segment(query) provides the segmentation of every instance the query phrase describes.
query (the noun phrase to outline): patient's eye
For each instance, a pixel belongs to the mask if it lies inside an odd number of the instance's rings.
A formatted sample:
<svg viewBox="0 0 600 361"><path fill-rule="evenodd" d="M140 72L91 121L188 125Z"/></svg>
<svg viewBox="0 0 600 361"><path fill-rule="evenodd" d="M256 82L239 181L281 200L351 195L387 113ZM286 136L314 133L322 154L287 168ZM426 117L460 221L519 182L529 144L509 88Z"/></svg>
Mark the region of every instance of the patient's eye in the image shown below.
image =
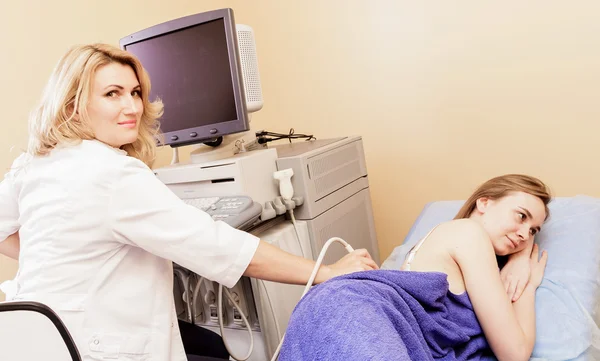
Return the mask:
<svg viewBox="0 0 600 361"><path fill-rule="evenodd" d="M522 221L526 220L527 216L527 215L521 212L518 212L518 216Z"/></svg>
<svg viewBox="0 0 600 361"><path fill-rule="evenodd" d="M532 228L531 230L530 228L530 233L533 237L534 236L537 234L537 230Z"/></svg>

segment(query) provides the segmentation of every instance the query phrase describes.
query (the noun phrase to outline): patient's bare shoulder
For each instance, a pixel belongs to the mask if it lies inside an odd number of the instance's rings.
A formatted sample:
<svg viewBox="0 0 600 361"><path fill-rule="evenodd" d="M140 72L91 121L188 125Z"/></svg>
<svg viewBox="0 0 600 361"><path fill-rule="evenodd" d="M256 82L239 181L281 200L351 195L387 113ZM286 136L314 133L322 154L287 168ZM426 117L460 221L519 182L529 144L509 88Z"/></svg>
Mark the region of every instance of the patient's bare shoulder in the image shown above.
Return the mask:
<svg viewBox="0 0 600 361"><path fill-rule="evenodd" d="M485 235L488 236L484 229L480 224L473 220L466 218L462 219L457 219L441 223L437 228L442 232L449 236L460 235L464 237L480 237Z"/></svg>
<svg viewBox="0 0 600 361"><path fill-rule="evenodd" d="M478 223L470 219L458 219L443 223L438 226L439 230L446 240L448 249L453 258L459 254L465 252L480 252L493 253L494 251L489 236L483 227Z"/></svg>

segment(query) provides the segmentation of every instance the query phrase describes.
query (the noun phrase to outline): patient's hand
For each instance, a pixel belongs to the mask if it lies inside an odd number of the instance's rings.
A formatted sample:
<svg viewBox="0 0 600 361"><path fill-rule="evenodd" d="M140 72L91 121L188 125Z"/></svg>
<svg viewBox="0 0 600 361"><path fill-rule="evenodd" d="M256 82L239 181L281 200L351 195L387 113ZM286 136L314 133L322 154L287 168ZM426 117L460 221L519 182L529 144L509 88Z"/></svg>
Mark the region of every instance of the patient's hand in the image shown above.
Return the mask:
<svg viewBox="0 0 600 361"><path fill-rule="evenodd" d="M500 275L508 295L512 302L514 302L518 300L530 279L531 271L530 250L526 249L518 254L511 255L505 266L501 270Z"/></svg>
<svg viewBox="0 0 600 361"><path fill-rule="evenodd" d="M539 251L538 244L534 244L530 259L531 267L531 276L530 281L534 287L539 287L543 279L544 273L546 267L548 255L546 251L543 251L540 256Z"/></svg>

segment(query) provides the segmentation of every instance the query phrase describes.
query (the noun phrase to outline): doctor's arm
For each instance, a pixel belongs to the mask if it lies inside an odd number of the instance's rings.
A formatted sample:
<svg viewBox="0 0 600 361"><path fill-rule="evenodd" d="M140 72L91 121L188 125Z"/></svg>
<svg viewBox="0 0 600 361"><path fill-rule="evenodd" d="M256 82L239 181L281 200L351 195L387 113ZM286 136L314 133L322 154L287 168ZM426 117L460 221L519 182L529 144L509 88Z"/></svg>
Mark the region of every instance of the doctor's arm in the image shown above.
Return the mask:
<svg viewBox="0 0 600 361"><path fill-rule="evenodd" d="M8 257L13 259L18 260L20 248L20 243L19 234L20 233L16 232L5 239L4 241L0 242L0 253Z"/></svg>
<svg viewBox="0 0 600 361"><path fill-rule="evenodd" d="M137 161L132 161L119 173L111 177L115 182L108 211L109 223L115 239L122 243L134 245L163 258L170 260L200 275L229 287L233 286L242 275L278 282L300 284L307 282L312 272L315 262L286 252L263 241L248 233L237 230L220 221L215 222L208 214L183 202L146 167ZM358 250L349 254L331 266L322 266L315 282L321 282L335 276L356 271L378 268L365 250Z"/></svg>
<svg viewBox="0 0 600 361"><path fill-rule="evenodd" d="M277 282L295 284L306 284L315 266L315 262L286 252L261 240L249 265L244 273L245 276ZM368 270L378 269L377 265L371 258L368 252L363 249L358 249L346 255L340 260L334 264L330 265L321 265L315 279L315 283L321 283L333 277L353 272Z"/></svg>
<svg viewBox="0 0 600 361"><path fill-rule="evenodd" d="M13 169L18 168L18 163L24 158L18 157L13 164L10 171L6 174L0 185L0 253L6 256L18 260L20 248L19 230L20 226L18 222L19 212L17 198L13 184Z"/></svg>

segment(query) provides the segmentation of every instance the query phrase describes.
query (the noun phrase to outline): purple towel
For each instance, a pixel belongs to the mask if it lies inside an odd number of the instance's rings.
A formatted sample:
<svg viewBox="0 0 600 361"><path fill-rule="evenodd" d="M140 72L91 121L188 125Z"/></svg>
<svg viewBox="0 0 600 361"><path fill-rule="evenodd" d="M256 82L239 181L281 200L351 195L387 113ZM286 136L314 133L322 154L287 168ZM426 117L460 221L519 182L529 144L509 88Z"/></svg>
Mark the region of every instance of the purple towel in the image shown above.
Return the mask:
<svg viewBox="0 0 600 361"><path fill-rule="evenodd" d="M279 359L281 361L323 360L332 361L364 361L477 360L487 359L491 353L467 294L456 295L450 292L446 274L436 272L426 272L379 270L355 273L335 278L313 288L298 304L291 317Z"/></svg>

